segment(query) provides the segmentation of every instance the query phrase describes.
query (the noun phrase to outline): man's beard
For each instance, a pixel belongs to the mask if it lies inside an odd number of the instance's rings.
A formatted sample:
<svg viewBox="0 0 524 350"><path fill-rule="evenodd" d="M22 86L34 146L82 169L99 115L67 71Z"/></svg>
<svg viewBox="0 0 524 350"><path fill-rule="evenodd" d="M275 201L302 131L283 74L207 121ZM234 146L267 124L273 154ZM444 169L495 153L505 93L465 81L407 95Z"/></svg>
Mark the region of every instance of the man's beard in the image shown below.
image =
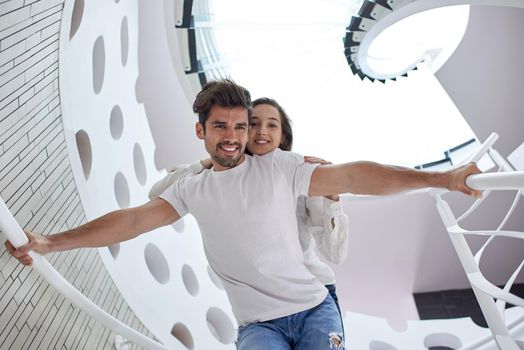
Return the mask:
<svg viewBox="0 0 524 350"><path fill-rule="evenodd" d="M223 143L219 143L216 147L217 154L213 155L212 158L219 164L224 167L231 168L237 166L242 157L243 153L242 147L239 143L227 144L233 146L233 145L238 146L240 151L238 157L234 158L224 158L220 157L217 155L221 146L223 145Z"/></svg>
<svg viewBox="0 0 524 350"><path fill-rule="evenodd" d="M216 155L212 157L217 163L224 167L231 168L232 168L238 165L239 160L240 161L242 154L241 154L236 158L223 158L216 156Z"/></svg>

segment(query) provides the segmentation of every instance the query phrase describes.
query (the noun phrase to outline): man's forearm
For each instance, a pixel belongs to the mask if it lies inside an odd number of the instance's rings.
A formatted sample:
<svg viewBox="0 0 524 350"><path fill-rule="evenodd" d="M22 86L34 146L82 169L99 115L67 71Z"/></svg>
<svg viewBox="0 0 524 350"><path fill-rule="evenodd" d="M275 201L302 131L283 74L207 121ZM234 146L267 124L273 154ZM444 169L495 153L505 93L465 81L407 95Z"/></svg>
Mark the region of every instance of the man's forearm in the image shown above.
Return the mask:
<svg viewBox="0 0 524 350"><path fill-rule="evenodd" d="M7 240L5 244L10 254L16 258L25 265L31 265L33 260L29 254L30 250L43 255L47 253L85 247L101 247L128 240L144 233L173 222L179 219L180 215L166 200L157 199L140 206L112 212L74 229L52 235L45 236L30 232L26 232L29 242L22 246L16 248Z"/></svg>
<svg viewBox="0 0 524 350"><path fill-rule="evenodd" d="M434 187L445 188L452 191L460 191L469 195L480 195L480 193L467 187L465 181L467 176L481 172L473 163L445 172L436 172L420 171L404 167L384 165L372 162L363 161L331 166L320 166L313 172L309 191L309 195L314 196L327 195L337 193L347 193L373 195L385 195L398 193L403 191L428 187Z"/></svg>
<svg viewBox="0 0 524 350"><path fill-rule="evenodd" d="M447 188L450 181L450 174L446 172L435 172L419 171L404 167L385 165L369 162L359 162L348 167L349 176L353 177L353 183L351 187L355 194L385 195L392 194L408 190L429 187L440 187Z"/></svg>
<svg viewBox="0 0 524 350"><path fill-rule="evenodd" d="M48 236L50 252L60 251L85 247L101 247L109 245L136 237L139 233L133 225L133 217L132 210L119 210L105 215L74 229Z"/></svg>

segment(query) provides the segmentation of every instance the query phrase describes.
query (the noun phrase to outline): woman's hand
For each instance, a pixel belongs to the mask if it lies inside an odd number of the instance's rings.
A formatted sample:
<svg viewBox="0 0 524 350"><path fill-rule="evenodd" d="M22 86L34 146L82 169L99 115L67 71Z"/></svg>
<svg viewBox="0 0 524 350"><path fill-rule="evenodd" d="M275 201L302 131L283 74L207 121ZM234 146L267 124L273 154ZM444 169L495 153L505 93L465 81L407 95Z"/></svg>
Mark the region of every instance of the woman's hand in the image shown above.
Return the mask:
<svg viewBox="0 0 524 350"><path fill-rule="evenodd" d="M200 161L201 165L206 169L211 169L213 164L212 163L212 162L211 158L207 158L209 159L204 159Z"/></svg>
<svg viewBox="0 0 524 350"><path fill-rule="evenodd" d="M332 163L321 158L316 157L312 156L304 156L304 161L308 163L315 164L327 165L332 164ZM338 194L336 194L332 195L324 196L327 198L334 201L339 201L340 198Z"/></svg>

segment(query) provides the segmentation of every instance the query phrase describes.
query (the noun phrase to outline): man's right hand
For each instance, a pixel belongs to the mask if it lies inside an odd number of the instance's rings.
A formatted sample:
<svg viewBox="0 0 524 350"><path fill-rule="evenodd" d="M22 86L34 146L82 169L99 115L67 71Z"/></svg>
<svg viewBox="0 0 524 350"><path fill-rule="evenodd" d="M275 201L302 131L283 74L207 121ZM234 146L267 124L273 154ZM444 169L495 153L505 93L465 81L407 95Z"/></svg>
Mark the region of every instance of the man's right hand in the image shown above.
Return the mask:
<svg viewBox="0 0 524 350"><path fill-rule="evenodd" d="M32 265L33 260L28 253L30 251L34 251L42 255L49 253L49 240L44 236L26 231L25 232L30 242L22 246L17 249L8 241L4 243L10 255L18 259L21 264L28 266Z"/></svg>

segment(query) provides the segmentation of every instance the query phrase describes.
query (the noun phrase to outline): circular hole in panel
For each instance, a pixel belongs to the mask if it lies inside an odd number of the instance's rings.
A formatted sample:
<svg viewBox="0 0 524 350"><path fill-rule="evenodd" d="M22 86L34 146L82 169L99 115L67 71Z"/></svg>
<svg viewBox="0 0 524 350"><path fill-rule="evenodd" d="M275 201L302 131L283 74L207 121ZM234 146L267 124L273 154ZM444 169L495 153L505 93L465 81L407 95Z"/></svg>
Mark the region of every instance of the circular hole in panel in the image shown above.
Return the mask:
<svg viewBox="0 0 524 350"><path fill-rule="evenodd" d="M224 289L221 279L218 276L212 269L208 264L207 269L207 271L210 278L214 285L221 290L225 290Z"/></svg>
<svg viewBox="0 0 524 350"><path fill-rule="evenodd" d="M79 130L75 135L77 147L85 179L87 180L90 174L92 163L92 150L90 140L88 134L83 130Z"/></svg>
<svg viewBox="0 0 524 350"><path fill-rule="evenodd" d="M225 312L220 309L216 307L212 307L207 310L206 316L206 320L211 333L214 335L217 340L224 344L230 344L234 342L236 333L233 324L230 319Z"/></svg>
<svg viewBox="0 0 524 350"><path fill-rule="evenodd" d="M118 140L122 135L123 131L123 124L124 124L122 111L118 105L116 105L112 108L110 118L110 129L111 135L114 140Z"/></svg>
<svg viewBox="0 0 524 350"><path fill-rule="evenodd" d="M141 148L139 144L135 143L133 151L133 157L135 174L138 181L141 185L145 185L146 183L147 177L147 173L146 169L144 156Z"/></svg>
<svg viewBox="0 0 524 350"><path fill-rule="evenodd" d="M135 94L135 98L137 102L142 103L141 99L140 88L140 74L135 81L134 90Z"/></svg>
<svg viewBox="0 0 524 350"><path fill-rule="evenodd" d="M118 243L110 245L109 244L108 248L113 258L114 259L116 260L118 258L120 250L120 244Z"/></svg>
<svg viewBox="0 0 524 350"><path fill-rule="evenodd" d="M184 285L189 294L193 296L197 296L199 291L199 284L196 275L193 270L189 265L185 264L182 268L182 277Z"/></svg>
<svg viewBox="0 0 524 350"><path fill-rule="evenodd" d="M93 78L93 89L96 94L100 93L104 81L105 67L105 51L104 40L102 36L99 36L96 40L94 45L93 52L92 62Z"/></svg>
<svg viewBox="0 0 524 350"><path fill-rule="evenodd" d="M188 328L182 323L176 323L173 327L171 331L171 334L185 346L190 350L194 350L194 345L193 338Z"/></svg>
<svg viewBox="0 0 524 350"><path fill-rule="evenodd" d="M185 223L183 218L180 218L180 219L176 221L172 224L171 225L177 232L181 233L184 231L185 227Z"/></svg>
<svg viewBox="0 0 524 350"><path fill-rule="evenodd" d="M114 187L115 197L120 208L128 208L130 203L130 193L128 183L124 175L120 171L115 175L114 182Z"/></svg>
<svg viewBox="0 0 524 350"><path fill-rule="evenodd" d="M387 343L380 341L372 341L369 345L369 350L397 350L396 347L393 346Z"/></svg>
<svg viewBox="0 0 524 350"><path fill-rule="evenodd" d="M462 343L458 337L454 335L447 333L435 333L429 335L425 337L424 342L425 347L429 349L435 348L442 349L458 349L463 347Z"/></svg>
<svg viewBox="0 0 524 350"><path fill-rule="evenodd" d="M75 0L74 4L71 18L70 31L70 40L72 39L78 30L81 23L84 11L84 0Z"/></svg>
<svg viewBox="0 0 524 350"><path fill-rule="evenodd" d="M122 135L122 133L124 130L124 116L122 115L122 111L118 105L115 105L111 111L111 115L109 118L109 129L111 132L111 136L115 141L119 139Z"/></svg>
<svg viewBox="0 0 524 350"><path fill-rule="evenodd" d="M129 45L129 39L128 24L127 17L123 17L121 24L120 40L121 42L121 61L123 66L125 67L127 62L128 57Z"/></svg>
<svg viewBox="0 0 524 350"><path fill-rule="evenodd" d="M159 283L164 284L169 283L170 276L169 267L166 259L163 254L157 246L152 243L148 243L145 248L144 253L146 264L149 270L152 275Z"/></svg>

